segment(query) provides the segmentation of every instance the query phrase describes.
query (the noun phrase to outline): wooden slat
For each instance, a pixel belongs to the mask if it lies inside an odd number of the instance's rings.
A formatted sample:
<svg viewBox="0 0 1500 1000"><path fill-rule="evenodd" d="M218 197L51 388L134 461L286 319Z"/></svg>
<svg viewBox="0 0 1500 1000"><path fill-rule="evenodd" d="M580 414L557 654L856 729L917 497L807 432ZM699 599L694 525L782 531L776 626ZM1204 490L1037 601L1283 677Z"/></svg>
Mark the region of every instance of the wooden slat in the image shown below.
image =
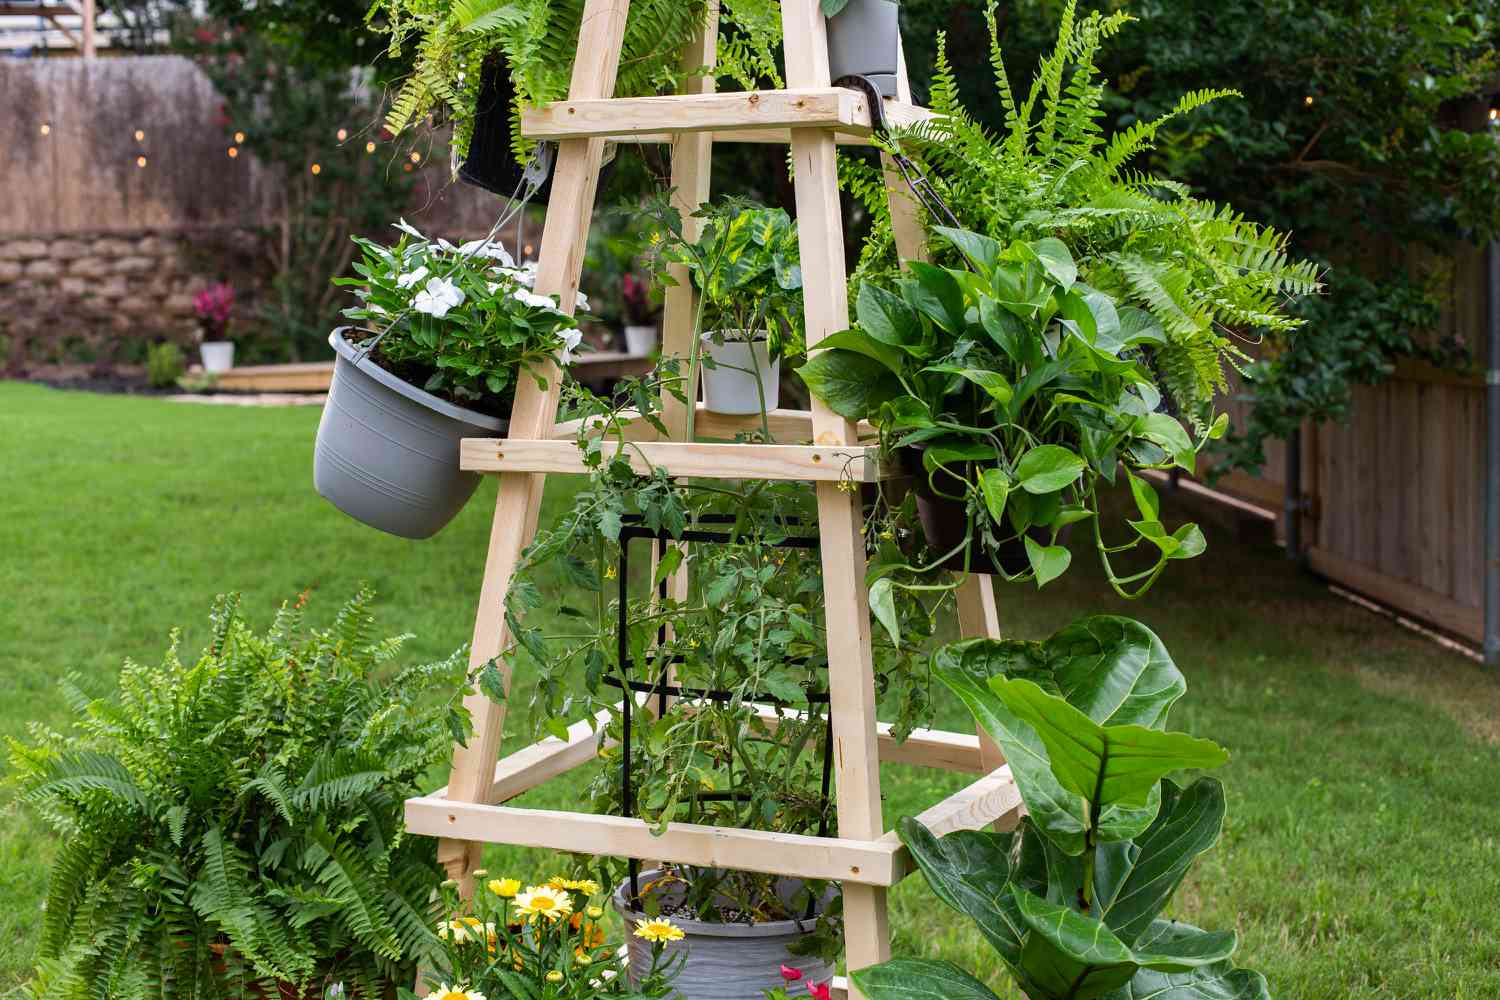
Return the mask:
<svg viewBox="0 0 1500 1000"><path fill-rule="evenodd" d="M658 837L644 820L555 810L528 809L454 801L427 796L405 801L406 827L412 833L468 842L487 842L560 851L667 861L679 864L782 874L805 879L838 880L851 884L888 887L909 871L909 864L898 863L901 845L877 838L861 841L673 823Z"/></svg>
<svg viewBox="0 0 1500 1000"><path fill-rule="evenodd" d="M316 362L292 364L236 367L214 376L214 386L222 390L268 392L291 392L295 391L326 392L332 383L334 362Z"/></svg>
<svg viewBox="0 0 1500 1000"><path fill-rule="evenodd" d="M663 467L675 476L715 478L748 478L828 482L834 490L841 481L872 482L880 480L879 449L873 446L828 446L729 444L667 441L643 441L619 445L605 443L606 452L619 447L639 474L649 474L654 467ZM586 474L591 470L584 464L582 454L573 441L469 438L461 443L460 464L464 470L477 472Z"/></svg>
<svg viewBox="0 0 1500 1000"><path fill-rule="evenodd" d="M978 830L997 822L1007 823L1006 829L1013 828L1018 822L1023 805L1021 795L1008 765L1004 765L969 786L918 815L916 819L938 838L959 830Z"/></svg>
<svg viewBox="0 0 1500 1000"><path fill-rule="evenodd" d="M877 729L881 763L898 763L929 767L941 770L981 774L987 774L995 768L985 766L981 753L980 739L978 735L928 729L916 729L903 741L896 741L890 723L879 723ZM773 705L756 705L758 715L774 730L782 717Z"/></svg>
<svg viewBox="0 0 1500 1000"><path fill-rule="evenodd" d="M534 286L537 293L556 295L563 311L573 312L605 142L598 139L561 141ZM499 656L509 641L504 618L504 598L521 551L535 534L545 480L542 475L518 472L500 476L470 656L470 664L475 670ZM630 0L586 0L578 51L594 55L575 60L568 98L576 100L607 97L613 92ZM449 787L453 799L478 803L489 795L502 738L505 707L477 691L463 700L475 728L467 744L455 747ZM550 361L519 380L509 431L520 438L540 438L552 430L556 417L561 371ZM439 844L438 861L467 891L473 889L468 875L479 863L479 845L447 837ZM509 669L501 666L505 688L511 687Z"/></svg>
<svg viewBox="0 0 1500 1000"><path fill-rule="evenodd" d="M731 440L743 433L757 433L762 429L760 415L721 414L710 411L700 401L695 418L695 433L698 440ZM812 441L811 411L779 408L766 413L769 432L776 442L786 444ZM622 439L629 441L649 441L658 439L658 432L648 424L641 422L634 410L622 412ZM574 440L583 421L575 419L559 422L554 426L552 440ZM877 436L876 429L865 420L857 426L860 441L873 441ZM671 431L673 425L664 406L663 421ZM596 425L597 418L591 418Z"/></svg>
<svg viewBox="0 0 1500 1000"><path fill-rule="evenodd" d="M1483 616L1480 608L1464 606L1448 597L1385 574L1373 567L1360 564L1319 547L1307 551L1308 565L1313 571L1378 602L1400 610L1409 616L1429 622L1445 630L1475 642L1483 640Z"/></svg>

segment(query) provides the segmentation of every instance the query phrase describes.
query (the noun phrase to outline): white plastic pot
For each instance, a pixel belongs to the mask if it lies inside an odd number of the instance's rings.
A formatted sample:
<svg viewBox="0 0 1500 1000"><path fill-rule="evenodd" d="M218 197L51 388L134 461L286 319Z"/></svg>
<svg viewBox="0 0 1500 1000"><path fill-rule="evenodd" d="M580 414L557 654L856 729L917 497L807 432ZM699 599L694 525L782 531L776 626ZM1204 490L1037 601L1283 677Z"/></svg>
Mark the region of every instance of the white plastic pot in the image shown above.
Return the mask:
<svg viewBox="0 0 1500 1000"><path fill-rule="evenodd" d="M218 373L227 371L233 368L235 347L233 342L227 341L205 341L200 344L200 360L205 373Z"/></svg>
<svg viewBox="0 0 1500 1000"><path fill-rule="evenodd" d="M626 325L624 331L627 353L632 356L648 356L656 349L658 342L658 327L647 325Z"/></svg>
<svg viewBox="0 0 1500 1000"><path fill-rule="evenodd" d="M701 366L704 407L711 412L732 415L760 414L763 408L768 412L779 405L780 361L770 359L768 342L764 337L746 341L744 331L726 331L723 344L716 343L712 332L703 334L703 351L713 360L715 367Z"/></svg>

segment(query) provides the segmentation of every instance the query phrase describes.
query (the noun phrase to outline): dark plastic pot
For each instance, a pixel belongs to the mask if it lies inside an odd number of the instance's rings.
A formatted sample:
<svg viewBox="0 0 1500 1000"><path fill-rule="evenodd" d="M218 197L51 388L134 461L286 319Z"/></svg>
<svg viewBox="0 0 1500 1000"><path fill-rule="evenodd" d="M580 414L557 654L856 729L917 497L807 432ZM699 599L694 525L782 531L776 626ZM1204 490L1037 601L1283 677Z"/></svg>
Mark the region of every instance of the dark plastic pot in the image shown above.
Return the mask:
<svg viewBox="0 0 1500 1000"><path fill-rule="evenodd" d="M505 432L506 421L453 405L407 383L378 366L344 338L342 327L329 337L337 355L333 380L320 422L315 449L314 476L317 492L351 517L387 533L413 539L429 538L450 522L476 490L482 476L459 469L459 445L463 437L493 437Z"/></svg>
<svg viewBox="0 0 1500 1000"><path fill-rule="evenodd" d="M664 957L685 956L671 988L683 1000L762 1000L768 990L785 985L779 971L782 965L801 970L804 976L787 988L790 996L804 995L811 986L830 983L836 970L823 959L793 954L789 948L814 930L814 919L755 923L714 923L671 916L671 921L686 932L683 940L667 944ZM630 971L633 976L651 967L651 943L634 935L634 927L646 916L629 904L630 883L627 878L617 889L612 900L625 925ZM639 880L643 894L654 894L663 914L670 914L673 904L670 888L655 892L645 887L663 874L659 869L640 873ZM783 878L776 883L783 900L791 900L803 885L798 879Z"/></svg>
<svg viewBox="0 0 1500 1000"><path fill-rule="evenodd" d="M917 513L930 551L935 556L951 551L964 542L968 526L968 515L965 502L941 495L933 490L923 466L920 448L906 448L901 453L903 465L912 476L912 491L916 496ZM942 568L998 576L1001 570L1011 575L1026 571L1030 565L1024 541L1017 537L1002 542L996 552L991 553L980 543L971 544L965 567L966 552L960 551L942 563ZM961 484L955 481L951 492L957 492ZM1035 537L1041 541L1045 535Z"/></svg>
<svg viewBox="0 0 1500 1000"><path fill-rule="evenodd" d="M845 76L855 75L867 77L885 97L897 97L897 69L899 58L899 4L894 0L849 0L847 7L827 20L830 78L835 81Z"/></svg>
<svg viewBox="0 0 1500 1000"><path fill-rule="evenodd" d="M458 166L459 179L505 198L517 195L525 168L514 157L511 145L511 112L515 99L514 87L508 67L499 60L492 59L483 66L479 93L477 98L475 125L466 158ZM552 174L529 200L535 205L547 205L550 194ZM615 162L611 160L603 165L597 185L596 202L606 186Z"/></svg>

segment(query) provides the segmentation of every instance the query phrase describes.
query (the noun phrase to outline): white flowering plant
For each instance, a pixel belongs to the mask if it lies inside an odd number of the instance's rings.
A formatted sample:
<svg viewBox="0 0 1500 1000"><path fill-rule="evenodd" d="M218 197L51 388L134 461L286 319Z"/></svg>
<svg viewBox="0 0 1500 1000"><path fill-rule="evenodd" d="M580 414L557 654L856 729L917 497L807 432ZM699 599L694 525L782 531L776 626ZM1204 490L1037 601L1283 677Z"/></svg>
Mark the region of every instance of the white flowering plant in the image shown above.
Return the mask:
<svg viewBox="0 0 1500 1000"><path fill-rule="evenodd" d="M363 256L352 265L357 277L335 278L335 285L352 288L359 302L342 314L362 325L345 335L353 342L370 347L375 362L401 379L454 403L497 416L508 416L520 374L552 357L565 367L575 359L582 335L573 316L560 309L556 297L535 293L536 264L517 266L505 248L492 238L455 245L444 239L429 239L403 220L394 227L402 234L393 246L354 236ZM588 300L579 292L574 308L587 311Z"/></svg>
<svg viewBox="0 0 1500 1000"><path fill-rule="evenodd" d="M483 869L472 872L474 887L471 899L462 898L457 881L444 882L440 891L444 914L436 932L443 945L444 961L429 971L429 998L440 1000L504 1000L523 997L532 1000L594 1000L605 997L627 1000L653 1000L671 996L670 984L682 959L666 956L667 945L684 937L682 930L663 918L640 923L635 933L651 944L651 967L639 971L632 986L621 950L608 940L601 886L593 880L556 876L541 884L527 886L511 877L493 877ZM400 1000L413 1000L414 994L403 989Z"/></svg>

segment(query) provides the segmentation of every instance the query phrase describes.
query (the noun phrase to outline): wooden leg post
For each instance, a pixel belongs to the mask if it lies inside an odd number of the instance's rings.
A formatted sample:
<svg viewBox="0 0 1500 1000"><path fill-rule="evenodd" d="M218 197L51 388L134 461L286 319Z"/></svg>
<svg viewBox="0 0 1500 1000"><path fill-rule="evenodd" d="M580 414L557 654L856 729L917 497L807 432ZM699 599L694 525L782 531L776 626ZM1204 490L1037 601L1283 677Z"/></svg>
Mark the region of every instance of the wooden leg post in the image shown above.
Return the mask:
<svg viewBox="0 0 1500 1000"><path fill-rule="evenodd" d="M560 142L549 212L543 233L535 292L558 296L560 310L573 313L604 145L600 139L579 139ZM505 627L503 603L520 553L536 531L545 477L539 474L502 473L500 481L470 656L471 667L477 669L501 654L510 640ZM629 0L589 0L584 13L579 52L600 54L598 59L577 59L569 95L573 99L610 97L613 92ZM476 692L464 700L476 730L466 747L456 747L448 789L450 800L480 803L487 799L503 733L505 707ZM520 378L508 434L517 439L549 439L557 412L560 371L550 362L538 373L548 386L541 390L531 378ZM466 894L472 889L467 876L478 866L480 844L446 839L440 842L438 856L450 878L459 879ZM510 683L509 671L503 671L507 690Z"/></svg>

